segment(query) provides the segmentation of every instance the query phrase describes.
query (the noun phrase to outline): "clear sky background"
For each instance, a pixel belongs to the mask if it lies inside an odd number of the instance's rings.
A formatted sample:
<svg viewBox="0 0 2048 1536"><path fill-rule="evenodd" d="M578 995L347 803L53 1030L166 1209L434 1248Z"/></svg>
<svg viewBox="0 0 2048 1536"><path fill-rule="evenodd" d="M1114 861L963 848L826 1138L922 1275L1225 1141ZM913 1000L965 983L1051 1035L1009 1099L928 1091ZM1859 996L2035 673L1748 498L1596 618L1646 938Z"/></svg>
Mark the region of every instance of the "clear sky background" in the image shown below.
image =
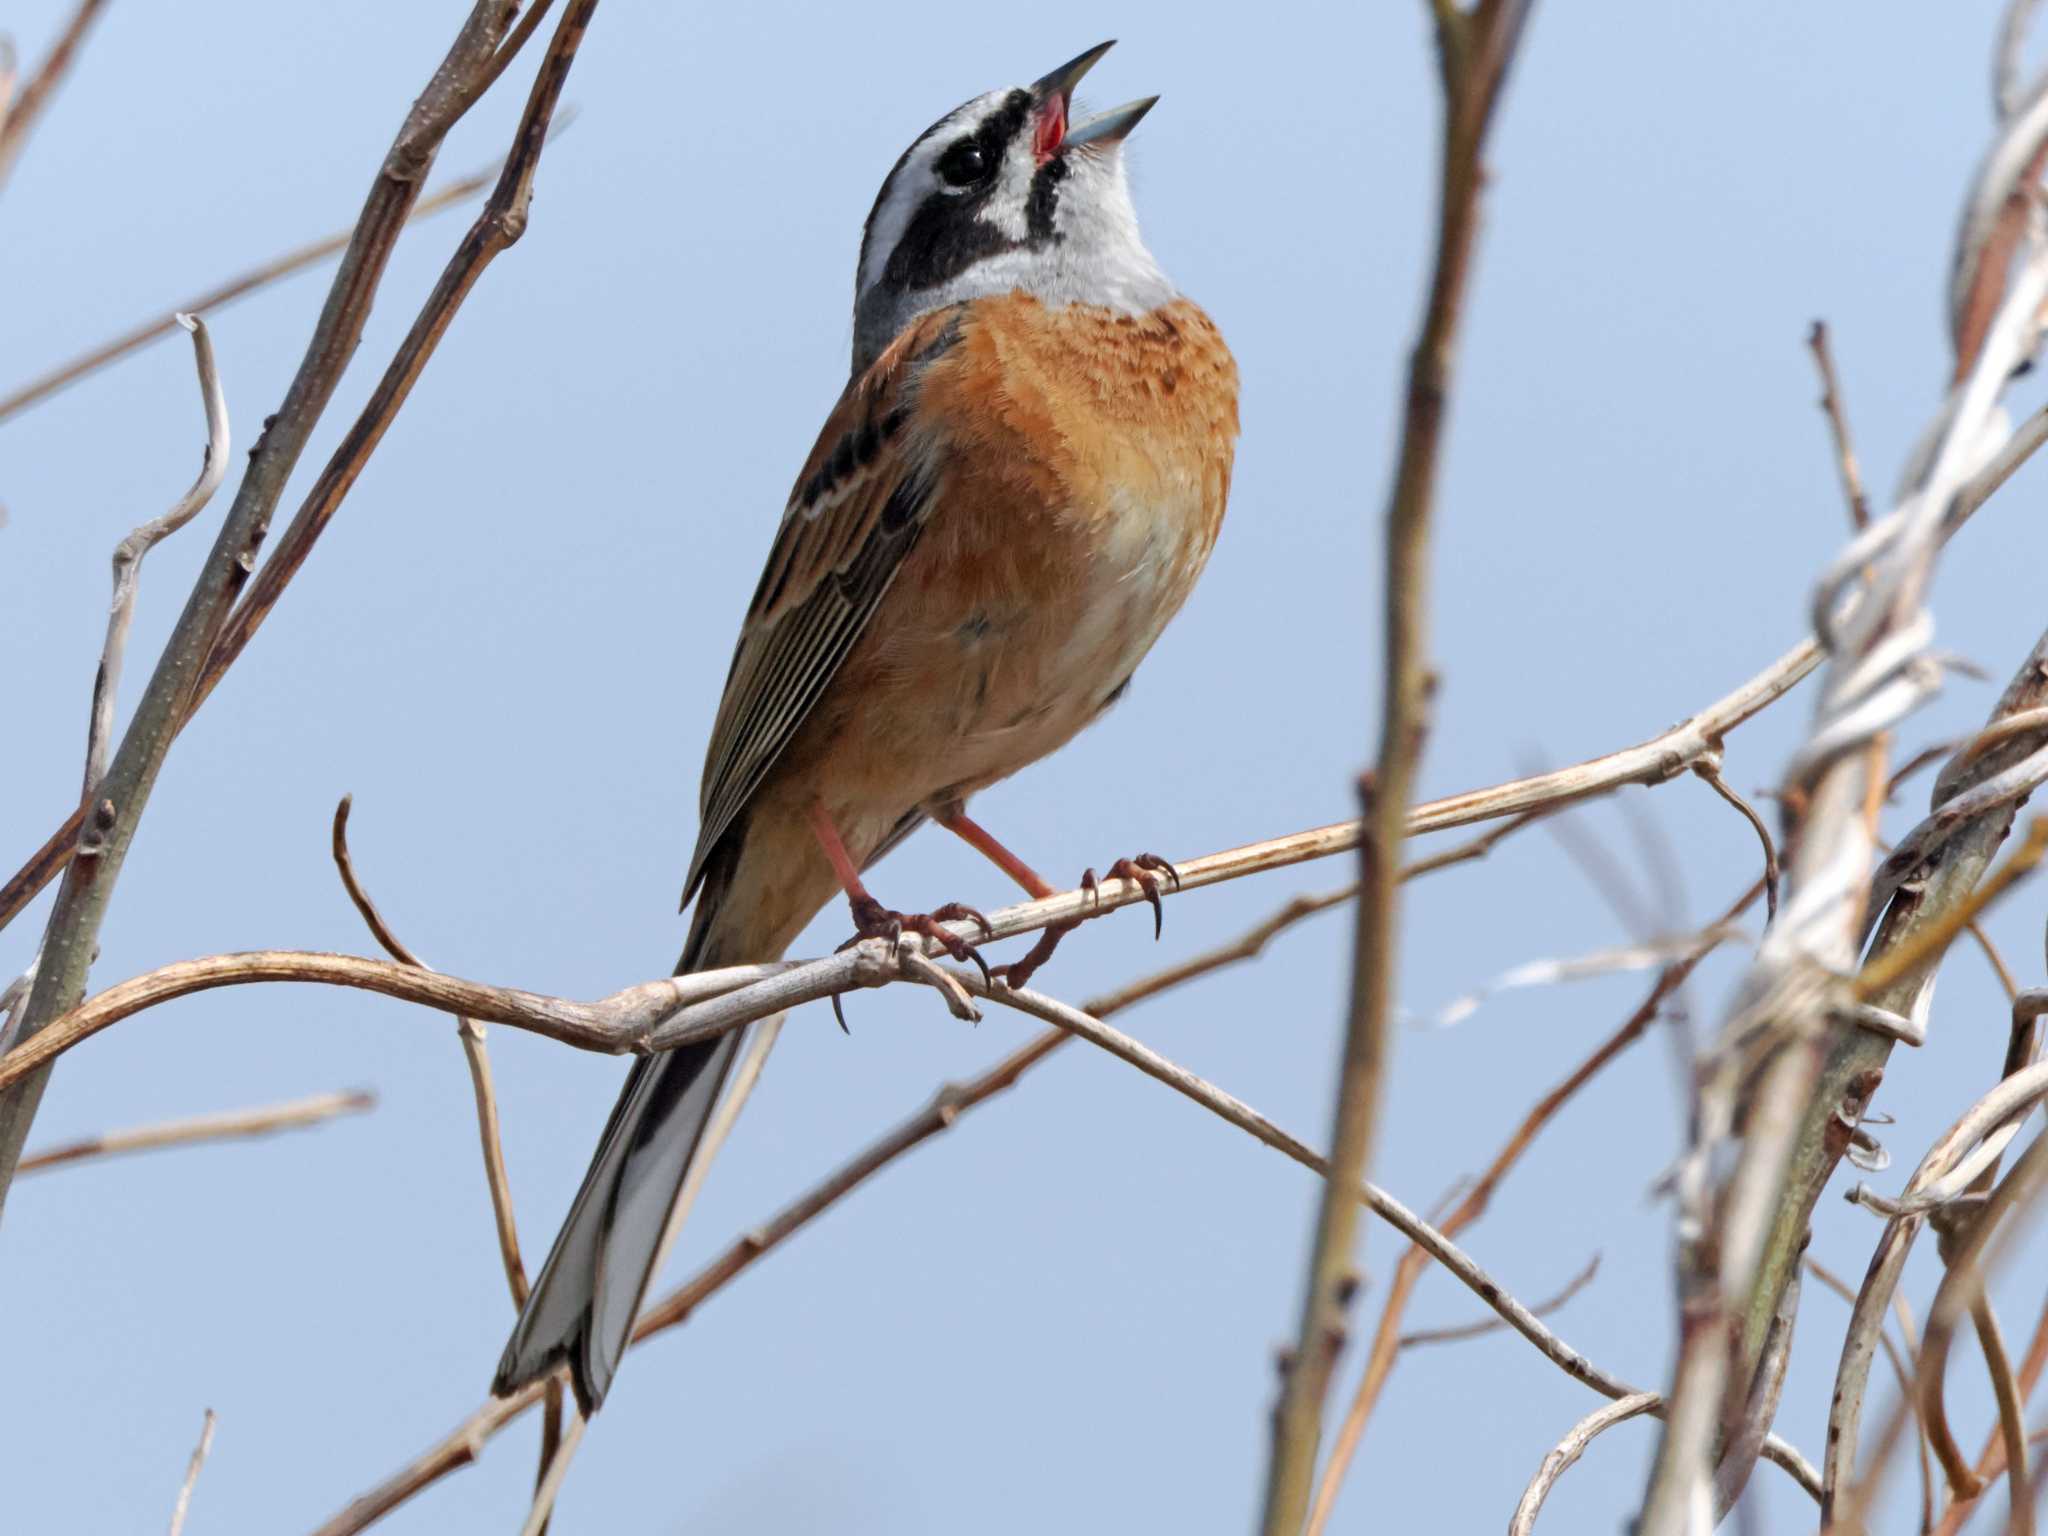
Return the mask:
<svg viewBox="0 0 2048 1536"><path fill-rule="evenodd" d="M325 852L335 799L355 793L357 859L401 933L444 970L581 997L660 973L674 954L701 755L737 625L791 479L844 380L859 221L902 146L955 103L1121 37L1090 83L1098 106L1163 93L1131 147L1141 217L1162 264L1218 319L1243 368L1243 437L1230 516L1207 578L1120 708L1061 756L984 796L976 813L1042 868L1068 875L1138 847L1186 857L1348 816L1378 702L1379 521L1434 210L1436 75L1421 5L630 6L602 6L567 90L581 117L545 157L527 239L489 271L304 574L170 758L107 922L96 985L199 953L272 946L370 952ZM1872 486L1887 489L1947 374L1941 296L1960 193L1985 141L1992 6L1690 5L1539 5L1501 124L1439 505L1433 647L1444 677L1422 788L1438 795L1637 741L1720 695L1800 638L1809 581L1846 529L1803 335L1828 317ZM560 1529L647 1532L1244 1530L1259 1498L1277 1344L1292 1334L1316 1185L1303 1171L1110 1058L1076 1047L886 1174L628 1363L566 1486ZM221 1414L191 1532L304 1530L441 1436L480 1403L509 1323L459 1049L445 1018L338 990L252 988L189 999L122 1026L60 1064L33 1141L362 1084L383 1096L375 1114L272 1142L160 1153L23 1179L0 1229L0 1466L10 1529L117 1532L163 1522L205 1406ZM252 262L346 222L465 7L113 5L0 202L0 389ZM1 854L11 870L74 796L113 543L187 484L203 440L188 348L172 341L0 427ZM1670 1211L1651 1194L1684 1129L1669 1050L1653 1037L1606 1074L1525 1160L1467 1243L1514 1290L1542 1297L1602 1253L1600 1276L1555 1326L1607 1369L1661 1387L1671 1354ZM672 1280L1030 1027L1000 1010L971 1030L907 989L797 1015L696 1211ZM1337 1514L1341 1531L1496 1531L1546 1448L1596 1401L1518 1340L1498 1336L1403 1357ZM1417 1207L1483 1164L1532 1100L1636 1004L1644 978L1502 996L1454 1030L1402 1030L1375 1175ZM1326 1142L1349 926L1331 915L1279 941L1265 960L1130 1014L1128 1028L1313 1142ZM1612 944L1625 932L1548 835L1535 831L1410 891L1400 996L1418 1016L1521 960ZM2004 492L1946 555L1935 595L1941 638L1997 680L1956 679L1902 745L1972 728L2046 620L2038 467ZM491 1033L522 1235L537 1261L583 1169L623 1068L502 1028ZM1893 1057L1888 1191L1998 1069L2006 1009L1977 956L1946 972L1927 1050ZM1159 946L1135 912L1070 938L1046 984L1075 999L1232 935L1291 896L1349 878L1341 860L1175 899ZM280 398L328 282L322 269L212 317L240 454ZM1755 875L1752 834L1690 779L1632 798L1680 855L1686 919L1705 922ZM372 384L469 215L450 212L406 234L359 356L287 497L288 514ZM532 1477L534 1420L388 1522L395 1533L516 1530ZM1618 1429L1563 1480L1545 1530L1613 1531L1641 1491L1653 1428ZM1010 900L1002 879L964 847L926 833L875 874L893 904ZM1810 1290L1780 1428L1817 1459L1845 1307ZM125 703L132 701L234 487L147 565ZM1812 705L1801 694L1730 740L1730 780L1769 786ZM452 136L444 177L501 152L532 58ZM1829 1194L1813 1251L1860 1275L1880 1226ZM2041 886L1994 921L2024 983L2041 984ZM1431 1274L1410 1314L1417 1327L1477 1317L1475 1300ZM1756 1479L1766 1529L1807 1529L1804 1500L1768 1467ZM1966 1443L1991 1421L1968 1344L1951 1371ZM34 61L69 6L26 0L8 22ZM1397 1243L1372 1226L1362 1323L1374 1318ZM2023 1269L2001 1294L2016 1349L2040 1305ZM1703 969L1693 1010L1716 1019L1741 958ZM25 964L47 902L0 938L0 973ZM1583 821L1640 872L1627 819L1602 806ZM1937 1272L1923 1242L1908 1287L1924 1304Z"/></svg>

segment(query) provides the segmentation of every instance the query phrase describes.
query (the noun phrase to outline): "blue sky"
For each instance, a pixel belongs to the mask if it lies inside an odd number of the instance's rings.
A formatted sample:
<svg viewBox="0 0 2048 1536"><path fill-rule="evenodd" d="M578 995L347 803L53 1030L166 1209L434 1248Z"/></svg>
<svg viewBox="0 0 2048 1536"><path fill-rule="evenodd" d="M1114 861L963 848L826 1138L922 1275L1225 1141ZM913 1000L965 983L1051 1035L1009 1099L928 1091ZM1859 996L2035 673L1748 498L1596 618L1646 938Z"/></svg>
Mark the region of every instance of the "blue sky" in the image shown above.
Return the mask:
<svg viewBox="0 0 2048 1536"><path fill-rule="evenodd" d="M1099 104L1163 93L1132 145L1140 215L1162 265L1216 317L1242 365L1244 431L1230 516L1208 576L1119 709L1066 752L978 801L977 814L1042 868L1070 873L1140 846L1183 857L1345 817L1377 712L1378 525L1432 217L1436 76L1420 5L1189 8L1047 2L1027 9L601 6L568 90L581 115L543 162L530 233L487 274L310 565L169 760L105 930L98 984L192 955L258 946L369 950L325 856L333 802L354 792L356 857L401 933L444 970L582 997L658 973L675 951L700 758L734 634L790 480L843 382L859 221L900 148L958 101L1121 37L1090 83ZM1638 741L1726 691L1800 637L1808 583L1845 532L1804 333L1826 316L1872 486L1887 488L1947 376L1941 297L1960 192L1985 140L1992 7L1687 5L1539 6L1502 120L1439 502L1433 649L1444 679L1422 777L1433 796ZM875 1182L627 1365L567 1484L561 1528L661 1532L1243 1529L1259 1496L1276 1345L1291 1334L1315 1188L1304 1172L1111 1059L1076 1047ZM60 1065L34 1140L365 1084L377 1113L274 1142L161 1153L23 1179L0 1232L13 1387L0 1402L10 1512L21 1529L126 1530L164 1520L204 1406L221 1415L190 1531L308 1529L441 1435L480 1402L510 1318L476 1157L467 1079L447 1020L358 994L272 987L194 997L120 1027ZM0 389L253 261L346 222L463 7L112 6L0 200ZM74 794L112 544L190 480L203 434L180 342L107 371L0 429L0 610L16 664L1 674L0 854L25 854ZM1555 1326L1609 1370L1660 1386L1672 1341L1669 1211L1650 1192L1684 1131L1668 1048L1652 1038L1605 1075L1511 1177L1468 1247L1523 1296L1549 1294L1601 1252L1600 1275ZM966 1028L909 991L855 998L849 1039L820 1007L796 1016L671 1265L677 1278L930 1096L1027 1038L1016 1016ZM1517 1340L1496 1336L1403 1359L1339 1508L1335 1530L1498 1530L1544 1450L1595 1401ZM1529 1103L1635 1005L1641 977L1500 997L1455 1029L1401 1032L1376 1175L1414 1206L1483 1164ZM1128 1028L1313 1142L1326 1142L1349 925L1323 917L1241 970L1128 1015ZM1518 961L1615 943L1621 924L1542 831L1411 889L1400 996L1420 1016ZM530 1261L554 1230L616 1089L620 1064L494 1030L508 1156ZM1942 641L2003 679L2038 636L2041 470L2025 471L1948 552L1934 597ZM1946 972L1927 1049L1893 1058L1885 1139L1905 1166L1997 1073L2005 1007L1967 952ZM1129 913L1069 939L1046 983L1074 999L1234 934L1291 896L1347 878L1334 862L1175 899L1161 944ZM323 269L212 318L240 446L280 397L326 287ZM1680 858L1685 916L1706 921L1754 876L1754 838L1702 785L1632 793ZM353 414L464 225L452 212L405 236L358 358L284 505L290 509ZM387 1522L393 1532L514 1530L533 1473L530 1424ZM1653 1430L1620 1428L1565 1478L1545 1529L1614 1530L1641 1488ZM925 834L877 871L876 891L901 906L1009 898L970 851ZM1844 1307L1811 1290L1779 1428L1817 1458ZM176 611L226 497L146 567L128 700ZM1812 705L1799 695L1730 739L1729 780L1769 786ZM499 154L524 91L525 65L450 140L444 176ZM1813 1251L1858 1275L1879 1229L1829 1194ZM1904 745L1979 723L1997 687L1956 678ZM2041 983L2038 888L1993 921L2025 984ZM1469 1320L1477 1303L1433 1274L1410 1312L1416 1326ZM1951 1368L1966 1445L1990 1422L1973 1356ZM9 21L33 61L68 7L28 0ZM1690 1005L1711 1022L1740 959L1704 967ZM1773 1529L1808 1517L1768 1468L1757 1493ZM26 962L43 904L0 938L0 974ZM1368 1230L1366 1317L1399 1250ZM1629 821L1605 806L1584 820L1634 865ZM2040 1301L2021 1273L2000 1295L2020 1338ZM1907 1285L1924 1303L1937 1271L1917 1253Z"/></svg>

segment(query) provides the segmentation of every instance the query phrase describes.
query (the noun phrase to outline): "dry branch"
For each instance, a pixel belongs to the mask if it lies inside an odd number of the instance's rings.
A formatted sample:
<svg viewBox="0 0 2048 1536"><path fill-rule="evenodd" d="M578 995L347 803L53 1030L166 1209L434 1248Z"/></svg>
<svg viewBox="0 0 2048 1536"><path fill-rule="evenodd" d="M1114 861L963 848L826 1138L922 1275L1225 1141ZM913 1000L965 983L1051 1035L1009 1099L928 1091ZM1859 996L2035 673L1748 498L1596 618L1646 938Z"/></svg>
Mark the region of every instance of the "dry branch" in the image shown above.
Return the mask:
<svg viewBox="0 0 2048 1536"><path fill-rule="evenodd" d="M1485 142L1528 11L1528 0L1479 0L1469 11L1441 3L1435 13L1445 102L1435 261L1423 319L1410 361L1398 460L1386 515L1383 690L1377 762L1362 791L1365 808L1348 1023L1337 1076L1330 1177L1320 1200L1296 1335L1274 1416L1263 1520L1265 1536L1296 1536L1308 1515L1327 1393L1356 1291L1357 1203L1349 1195L1366 1171L1377 1128L1398 970L1399 856L1435 678L1428 659L1428 548L1455 345L1476 244Z"/></svg>
<svg viewBox="0 0 2048 1536"><path fill-rule="evenodd" d="M177 329L180 314L214 313L256 291L320 263L347 247L354 231L352 226L281 254L186 299L151 318L31 380L0 399L0 423ZM490 185L498 173L497 163L487 168L471 172L424 196L406 213L406 225L473 197Z"/></svg>
<svg viewBox="0 0 2048 1536"><path fill-rule="evenodd" d="M1621 1025L1532 1107L1484 1171L1440 1224L1446 1236L1456 1236L1483 1216L1501 1182L1538 1135L1588 1082L1639 1039L1714 946L1704 943L1687 956L1665 968L1637 1008ZM1429 1259L1421 1247L1410 1247L1397 1264L1361 1380L1320 1478L1308 1527L1309 1536L1320 1536L1334 1512L1337 1497L1368 1422L1401 1348L1400 1320ZM1735 920L1764 893L1761 880L1727 909L1722 924Z"/></svg>
<svg viewBox="0 0 2048 1536"><path fill-rule="evenodd" d="M357 1090L319 1095L274 1105L195 1116L96 1135L33 1152L22 1159L17 1174L27 1174L86 1160L125 1153L224 1140L252 1138L317 1125L333 1119L374 1109L377 1102L375 1093Z"/></svg>
<svg viewBox="0 0 2048 1536"><path fill-rule="evenodd" d="M1830 658L1811 731L1785 768L1781 803L1802 807L1798 838L1788 865L1785 904L1762 944L1703 1076L1698 1136L1681 1179L1680 1348L1667 1421L1641 1516L1643 1536L1677 1536L1692 1529L1722 1441L1747 1400L1780 1299L1795 1272L1813 1200L1847 1142L1828 1128L1862 1113L1891 1045L1838 1007L1829 980L1852 970L1863 935L1889 733L1940 685L1926 601L1939 551L1986 479L2032 449L2033 432L2011 433L1999 403L2016 369L2037 349L2048 268L2038 241L2013 263L2048 140L2048 76L2021 106L2001 114L1996 134L1966 198L1950 284L1957 360L1951 388L1907 465L1894 506L1854 536L1816 581L1809 611ZM1993 829L1988 841L1959 831L1936 853L1924 888L1895 897L1928 922L1966 895L2005 827L1997 810L1971 825ZM1886 1015L1920 1024L1929 978L1915 978L1879 1004ZM1879 939L1879 959L1906 939L1890 919Z"/></svg>
<svg viewBox="0 0 2048 1536"><path fill-rule="evenodd" d="M133 529L117 546L112 557L113 589L106 637L94 685L82 801L88 804L105 771L112 738L114 711L127 640L138 595L141 563L152 548L188 524L206 506L225 477L231 441L226 403L211 340L202 318L180 312L174 322L191 334L207 429L201 469L193 484L167 512Z"/></svg>
<svg viewBox="0 0 2048 1536"><path fill-rule="evenodd" d="M504 0L478 0L435 76L413 104L379 172L303 359L280 408L260 435L233 504L91 807L77 858L71 859L46 931L41 968L19 1026L25 1041L80 999L112 890L170 743L271 607L370 454L483 266L523 231L535 168L553 111L595 0L569 5L540 67L505 168L480 220L433 294L387 375L239 609L235 605L266 536L273 510L357 343L388 259L443 139L503 66L506 33L515 9ZM0 1209L46 1079L39 1072L0 1097ZM65 860L38 858L52 871Z"/></svg>
<svg viewBox="0 0 2048 1536"><path fill-rule="evenodd" d="M12 96L11 103L0 100L6 111L0 117L0 189L4 187L30 132L69 70L88 30L105 4L105 0L81 0L35 75ZM13 71L11 56L7 72L11 88Z"/></svg>
<svg viewBox="0 0 2048 1536"><path fill-rule="evenodd" d="M515 1314L525 1304L529 1288L520 1248L490 1064L482 1025L459 1012L454 1018L472 1083L483 1161L500 1253ZM331 827L331 853L346 892L378 944L399 963L431 970L393 931L362 884L354 866L346 835L353 796L344 795L338 803Z"/></svg>
<svg viewBox="0 0 2048 1536"><path fill-rule="evenodd" d="M210 1408L205 1410L201 1433L188 1464L187 1470L174 1506L168 1529L169 1536L181 1536L198 1477L209 1454L217 1422L215 1412Z"/></svg>

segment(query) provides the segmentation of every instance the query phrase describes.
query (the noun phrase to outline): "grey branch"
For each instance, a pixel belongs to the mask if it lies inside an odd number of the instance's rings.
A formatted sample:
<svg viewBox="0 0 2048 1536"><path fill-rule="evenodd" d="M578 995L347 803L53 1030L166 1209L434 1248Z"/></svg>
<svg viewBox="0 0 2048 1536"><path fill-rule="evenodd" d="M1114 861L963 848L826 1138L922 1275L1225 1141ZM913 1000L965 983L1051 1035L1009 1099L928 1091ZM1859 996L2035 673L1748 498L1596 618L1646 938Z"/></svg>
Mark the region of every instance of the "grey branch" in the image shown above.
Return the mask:
<svg viewBox="0 0 2048 1536"><path fill-rule="evenodd" d="M91 1159L174 1146L259 1137L314 1126L336 1118L369 1111L377 1107L375 1093L357 1090L324 1094L273 1105L194 1116L96 1135L33 1152L23 1158L17 1172L24 1175Z"/></svg>
<svg viewBox="0 0 2048 1536"><path fill-rule="evenodd" d="M201 469L193 484L165 513L135 528L117 545L112 558L113 589L106 637L95 681L82 796L89 801L105 773L112 737L113 717L127 641L137 599L142 561L153 547L189 523L207 505L225 477L231 440L225 399L209 332L198 315L179 313L174 321L191 335L208 431Z"/></svg>
<svg viewBox="0 0 2048 1536"><path fill-rule="evenodd" d="M210 1408L205 1411L200 1436L189 1461L187 1470L174 1506L168 1529L169 1536L181 1536L198 1477L209 1454L217 1422L215 1412Z"/></svg>

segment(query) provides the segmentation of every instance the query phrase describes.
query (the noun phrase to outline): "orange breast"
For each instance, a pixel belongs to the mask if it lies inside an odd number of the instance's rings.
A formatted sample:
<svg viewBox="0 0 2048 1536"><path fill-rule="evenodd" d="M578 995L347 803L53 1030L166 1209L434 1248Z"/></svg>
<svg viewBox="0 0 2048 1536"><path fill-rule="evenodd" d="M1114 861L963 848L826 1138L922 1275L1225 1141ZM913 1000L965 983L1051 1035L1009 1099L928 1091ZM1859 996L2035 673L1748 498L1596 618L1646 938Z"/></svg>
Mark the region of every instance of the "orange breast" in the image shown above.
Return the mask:
<svg viewBox="0 0 2048 1536"><path fill-rule="evenodd" d="M935 445L936 504L928 525L830 691L832 696L790 755L827 766L825 795L853 846L917 806L964 797L1060 747L1088 722L1129 676L1189 593L1214 543L1227 499L1237 425L1235 365L1214 326L1197 306L1182 300L1140 318L1077 305L1054 310L1018 295L971 304L957 343L924 372L915 414Z"/></svg>

